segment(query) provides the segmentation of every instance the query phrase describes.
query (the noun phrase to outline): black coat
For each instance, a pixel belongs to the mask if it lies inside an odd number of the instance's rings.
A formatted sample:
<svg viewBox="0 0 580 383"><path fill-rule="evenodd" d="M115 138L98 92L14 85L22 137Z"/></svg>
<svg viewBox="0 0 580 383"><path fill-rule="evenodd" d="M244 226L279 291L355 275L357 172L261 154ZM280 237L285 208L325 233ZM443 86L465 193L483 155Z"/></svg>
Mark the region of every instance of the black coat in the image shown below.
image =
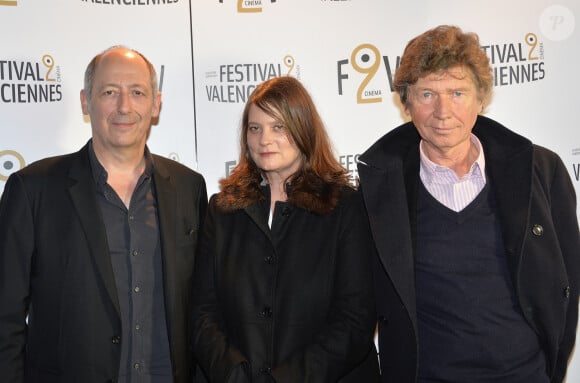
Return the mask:
<svg viewBox="0 0 580 383"><path fill-rule="evenodd" d="M246 363L253 382L269 382L272 376L277 383L369 382L378 382L378 359L372 338L376 322L372 281L371 260L374 253L370 232L360 194L351 190L344 193L337 208L328 215L318 215L285 203L277 202L272 230L267 226L268 207L257 203L245 209L226 213L216 207L215 198L211 198L196 264L194 298L194 352L210 382L239 382L241 365Z"/></svg>
<svg viewBox="0 0 580 383"><path fill-rule="evenodd" d="M575 341L578 312L578 290L580 275L580 241L574 188L564 165L557 155L510 131L493 120L479 116L472 132L481 140L485 155L486 172L492 183L498 206L508 265L516 294L525 318L538 335L547 359L548 370L552 382L561 382L565 374L568 360ZM359 176L372 231L379 256L376 260L375 272L377 307L379 330L379 349L383 382L415 383L417 364L417 324L414 277L414 249L419 168L419 136L412 123L407 123L388 133L359 158Z"/></svg>
<svg viewBox="0 0 580 383"><path fill-rule="evenodd" d="M4 383L100 383L117 381L120 361L120 342L124 341L121 331L120 311L105 229L96 197L95 182L91 172L88 150L86 145L80 152L39 161L10 176L0 202L0 381ZM162 244L163 282L169 340L175 383L190 383L192 378L192 359L190 343L190 301L195 249L199 230L207 205L205 182L200 175L174 161L155 156L153 180L157 195L160 236ZM28 313L28 325L24 322Z"/></svg>

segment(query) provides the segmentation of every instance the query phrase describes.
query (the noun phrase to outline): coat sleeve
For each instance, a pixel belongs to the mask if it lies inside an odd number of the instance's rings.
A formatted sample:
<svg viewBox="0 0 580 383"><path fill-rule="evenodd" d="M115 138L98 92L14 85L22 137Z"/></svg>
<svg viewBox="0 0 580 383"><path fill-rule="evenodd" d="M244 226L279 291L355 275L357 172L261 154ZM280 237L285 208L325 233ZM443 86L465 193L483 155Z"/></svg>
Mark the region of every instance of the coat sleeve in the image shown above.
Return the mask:
<svg viewBox="0 0 580 383"><path fill-rule="evenodd" d="M574 347L576 335L576 330L578 319L579 290L580 274L580 234L578 226L577 205L575 191L569 175L562 161L558 157L551 187L551 213L560 245L569 281L569 298L564 335L560 343L557 360L552 378L552 383L562 382L566 374L569 358Z"/></svg>
<svg viewBox="0 0 580 383"><path fill-rule="evenodd" d="M0 374L2 382L9 383L22 383L24 379L25 346L27 342L27 325L26 321L29 305L29 290L34 242L33 219L21 178L16 174L12 174L7 181L0 203Z"/></svg>
<svg viewBox="0 0 580 383"><path fill-rule="evenodd" d="M216 238L215 221L217 212L214 203L210 201L196 258L194 273L193 306L193 345L196 360L208 380L213 383L240 383L249 382L247 371L248 362L242 353L229 342L225 329L224 320L218 306L217 294L215 287L215 247Z"/></svg>
<svg viewBox="0 0 580 383"><path fill-rule="evenodd" d="M277 383L304 382L335 382L345 376L369 357L377 359L376 350L372 340L374 333L376 319L371 262L374 251L374 247L361 195L356 191L350 195L342 207L343 211L338 217L340 221L340 229L333 288L333 296L325 327L306 347L294 353L272 369L272 375Z"/></svg>

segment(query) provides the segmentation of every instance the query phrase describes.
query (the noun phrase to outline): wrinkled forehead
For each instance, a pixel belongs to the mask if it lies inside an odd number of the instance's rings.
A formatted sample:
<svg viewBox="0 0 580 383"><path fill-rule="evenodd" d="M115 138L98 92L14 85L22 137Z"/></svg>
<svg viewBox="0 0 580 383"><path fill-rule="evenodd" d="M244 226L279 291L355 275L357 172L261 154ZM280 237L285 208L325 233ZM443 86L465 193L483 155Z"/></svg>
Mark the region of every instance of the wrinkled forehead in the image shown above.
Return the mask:
<svg viewBox="0 0 580 383"><path fill-rule="evenodd" d="M440 81L447 80L473 80L473 76L470 70L462 66L454 66L454 67L443 69L438 70L433 72L429 72L421 76L420 76L418 80Z"/></svg>
<svg viewBox="0 0 580 383"><path fill-rule="evenodd" d="M105 52L97 63L95 70L96 73L113 70L115 69L130 72L140 73L148 76L150 75L149 68L145 60L139 55L132 51L121 49L118 49L107 52Z"/></svg>

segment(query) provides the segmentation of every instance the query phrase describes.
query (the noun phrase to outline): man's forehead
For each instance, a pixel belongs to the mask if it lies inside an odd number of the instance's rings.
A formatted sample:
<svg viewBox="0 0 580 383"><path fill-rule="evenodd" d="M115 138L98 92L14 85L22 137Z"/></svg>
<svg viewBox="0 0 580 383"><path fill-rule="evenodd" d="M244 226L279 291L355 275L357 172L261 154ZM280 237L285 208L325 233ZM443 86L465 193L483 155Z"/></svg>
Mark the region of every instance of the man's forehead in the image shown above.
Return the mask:
<svg viewBox="0 0 580 383"><path fill-rule="evenodd" d="M424 85L428 83L439 84L443 82L447 84L451 84L465 86L475 85L469 73L463 70L446 70L428 74L422 77L420 77L414 85L419 86Z"/></svg>
<svg viewBox="0 0 580 383"><path fill-rule="evenodd" d="M108 82L114 83L135 84L139 84L143 85L149 83L150 75L148 65L142 65L139 62L130 60L105 60L98 65L95 71L95 82L107 83Z"/></svg>

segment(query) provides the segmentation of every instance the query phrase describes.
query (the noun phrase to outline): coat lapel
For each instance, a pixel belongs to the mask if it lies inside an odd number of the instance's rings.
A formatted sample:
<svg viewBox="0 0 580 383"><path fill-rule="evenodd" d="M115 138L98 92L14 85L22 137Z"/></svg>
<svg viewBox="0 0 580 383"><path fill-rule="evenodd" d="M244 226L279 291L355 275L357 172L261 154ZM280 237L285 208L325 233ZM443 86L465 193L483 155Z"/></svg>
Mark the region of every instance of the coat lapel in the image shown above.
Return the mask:
<svg viewBox="0 0 580 383"><path fill-rule="evenodd" d="M113 270L110 258L106 232L96 197L95 181L92 175L87 145L78 154L78 160L73 161L69 174L70 178L75 181L69 187L69 192L80 222L86 236L91 255L94 261L97 271L101 276L107 292L117 312L120 317L120 307L116 287Z"/></svg>
<svg viewBox="0 0 580 383"><path fill-rule="evenodd" d="M527 141L509 142L497 142L486 134L486 126L473 130L482 143L484 150L486 162L486 170L489 176L489 181L497 200L504 244L506 250L508 263L512 275L512 279L515 284L521 255L523 242L526 234L529 208L531 199L532 169L533 146Z"/></svg>
<svg viewBox="0 0 580 383"><path fill-rule="evenodd" d="M411 236L407 194L406 188L400 186L404 184L403 173L401 168L402 164L398 162L397 166L387 169L379 169L363 166L359 166L359 173L364 182L362 189L373 235L380 261L406 307L409 311L410 316L415 322L416 316L414 262L412 250L412 240Z"/></svg>
<svg viewBox="0 0 580 383"><path fill-rule="evenodd" d="M245 211L260 229L266 235L269 240L273 243L273 239L272 239L270 227L268 225L267 220L264 219L262 210L259 203L254 203L243 210Z"/></svg>
<svg viewBox="0 0 580 383"><path fill-rule="evenodd" d="M178 299L178 287L174 284L179 280L177 277L178 273L176 255L176 240L177 236L176 227L177 218L176 193L176 187L172 182L169 174L166 168L158 161L156 161L154 171L153 180L155 185L157 204L158 208L160 237L162 249L163 279L165 304L166 308L166 317L169 324L170 332L172 327L171 318L175 318L177 309L176 299Z"/></svg>

